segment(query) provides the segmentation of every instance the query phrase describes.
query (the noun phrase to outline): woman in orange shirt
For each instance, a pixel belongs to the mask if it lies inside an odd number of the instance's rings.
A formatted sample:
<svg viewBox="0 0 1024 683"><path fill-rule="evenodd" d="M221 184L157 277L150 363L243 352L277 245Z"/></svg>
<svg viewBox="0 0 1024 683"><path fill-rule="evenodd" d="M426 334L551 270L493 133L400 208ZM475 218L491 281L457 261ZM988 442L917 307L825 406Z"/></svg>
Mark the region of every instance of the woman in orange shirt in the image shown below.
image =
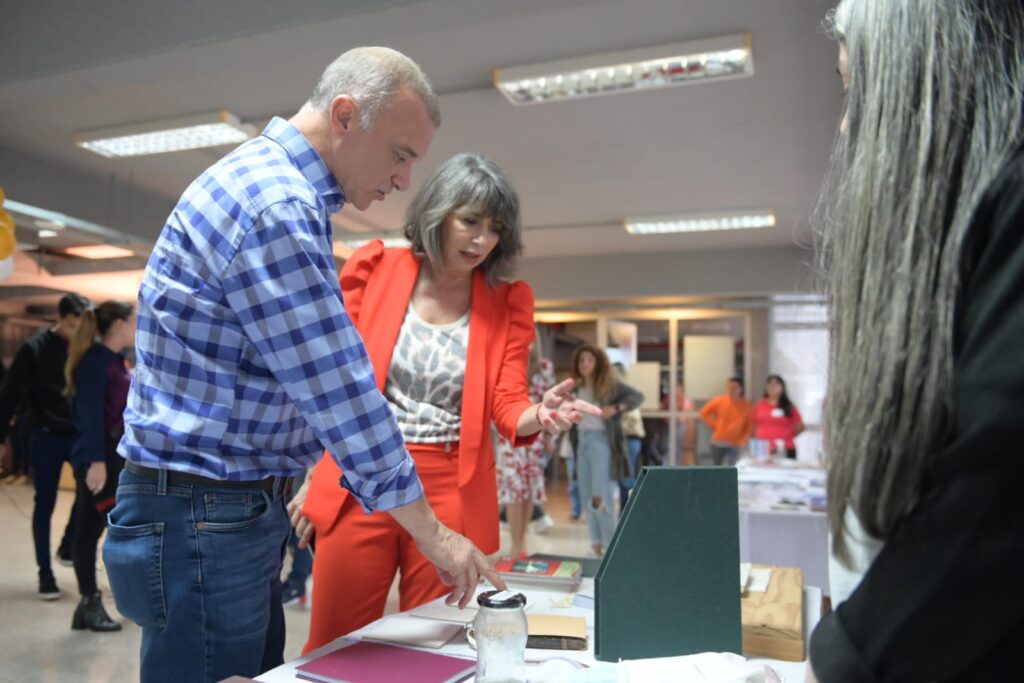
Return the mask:
<svg viewBox="0 0 1024 683"><path fill-rule="evenodd" d="M441 522L471 539L486 554L499 550L496 476L490 425L493 420L500 433L518 446L529 443L542 430L563 431L582 418L581 413L601 411L573 397L571 379L554 387L536 405L528 399L526 371L529 346L534 338L532 289L523 281L508 282L522 247L517 195L500 167L477 154L460 154L445 162L423 186L409 207L405 228L412 249L385 250L378 240L359 248L345 264L339 277L347 312L362 335L374 367L377 383L395 412L429 502ZM355 499L337 485L341 474L332 458L323 458L311 473L304 505L301 492L295 505L315 528L316 546L310 635L306 652L380 618L396 571L400 571L400 608L405 611L448 592L433 566L422 556L411 537L386 514L366 514Z"/></svg>

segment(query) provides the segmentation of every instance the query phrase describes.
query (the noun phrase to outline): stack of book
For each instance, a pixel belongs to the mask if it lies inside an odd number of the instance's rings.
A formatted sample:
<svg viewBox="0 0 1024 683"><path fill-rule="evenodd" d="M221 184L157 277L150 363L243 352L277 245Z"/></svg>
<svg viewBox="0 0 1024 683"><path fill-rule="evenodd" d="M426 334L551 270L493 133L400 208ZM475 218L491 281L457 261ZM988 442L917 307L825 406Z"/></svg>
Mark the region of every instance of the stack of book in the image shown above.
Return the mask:
<svg viewBox="0 0 1024 683"><path fill-rule="evenodd" d="M546 559L527 559L514 560L510 558L502 558L494 566L506 583L524 586L555 588L570 590L574 588L579 584L582 573L582 568L579 562L562 560Z"/></svg>

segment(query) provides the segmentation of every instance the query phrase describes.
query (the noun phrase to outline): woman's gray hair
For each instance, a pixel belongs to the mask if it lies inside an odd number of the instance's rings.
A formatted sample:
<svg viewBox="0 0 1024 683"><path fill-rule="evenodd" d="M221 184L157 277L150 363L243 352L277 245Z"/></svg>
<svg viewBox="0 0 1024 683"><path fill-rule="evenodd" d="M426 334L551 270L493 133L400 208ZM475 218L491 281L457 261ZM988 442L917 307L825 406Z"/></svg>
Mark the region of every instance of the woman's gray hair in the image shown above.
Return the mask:
<svg viewBox="0 0 1024 683"><path fill-rule="evenodd" d="M831 312L830 386L826 409L829 505L835 555L848 560L844 515L849 506L870 536L884 540L918 500L924 475L950 436L954 326L963 246L976 209L985 191L1024 142L1024 5L1004 0L843 0L830 16L830 30L845 42L848 68L847 129L838 136L818 212Z"/></svg>
<svg viewBox="0 0 1024 683"><path fill-rule="evenodd" d="M401 89L407 88L416 94L423 102L435 127L441 124L439 100L431 85L418 65L402 53L386 47L358 47L345 52L327 67L321 77L307 106L318 111L326 111L336 96L349 95L358 103L360 112L360 126L365 130L372 129L381 111Z"/></svg>
<svg viewBox="0 0 1024 683"><path fill-rule="evenodd" d="M499 242L481 266L489 286L511 279L515 272L517 260L523 249L518 196L510 181L500 167L492 161L476 153L461 153L445 161L418 191L407 211L404 233L412 246L413 253L422 258L426 258L435 269L444 269L444 240L443 229L446 218L457 210L467 210L489 218L500 232Z"/></svg>

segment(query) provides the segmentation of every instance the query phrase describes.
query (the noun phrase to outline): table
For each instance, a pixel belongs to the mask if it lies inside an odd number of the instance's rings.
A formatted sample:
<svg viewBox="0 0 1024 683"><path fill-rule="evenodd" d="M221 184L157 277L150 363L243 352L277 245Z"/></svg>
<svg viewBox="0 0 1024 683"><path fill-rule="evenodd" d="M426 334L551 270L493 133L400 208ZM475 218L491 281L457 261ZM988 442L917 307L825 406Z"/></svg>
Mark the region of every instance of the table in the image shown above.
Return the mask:
<svg viewBox="0 0 1024 683"><path fill-rule="evenodd" d="M527 662L547 658L571 659L587 664L594 664L593 647L594 628L593 609L572 604L560 608L551 607L552 601L564 602L567 594L563 592L534 589L517 589L527 596L528 603L549 612L570 616L582 616L587 620L588 650L576 652L568 651L527 649ZM369 625L297 659L282 665L260 675L256 680L265 683L294 683L301 680L294 675L296 667L308 661L342 646L347 640L360 638L386 620L397 619L419 619L406 613L399 613L385 616ZM820 618L821 591L818 587L804 586L804 606L805 642ZM806 663L754 658L750 661L768 663L780 676L785 683L803 683ZM439 650L430 651L475 659L475 653L470 647L462 634L458 634L449 643ZM438 599L435 603L442 603L444 599Z"/></svg>
<svg viewBox="0 0 1024 683"><path fill-rule="evenodd" d="M820 586L825 595L831 595L829 576L829 529L827 515L820 508L824 501L825 471L796 463L760 464L744 459L737 464L739 487L740 557L743 562L783 566L794 566L803 569L805 585Z"/></svg>

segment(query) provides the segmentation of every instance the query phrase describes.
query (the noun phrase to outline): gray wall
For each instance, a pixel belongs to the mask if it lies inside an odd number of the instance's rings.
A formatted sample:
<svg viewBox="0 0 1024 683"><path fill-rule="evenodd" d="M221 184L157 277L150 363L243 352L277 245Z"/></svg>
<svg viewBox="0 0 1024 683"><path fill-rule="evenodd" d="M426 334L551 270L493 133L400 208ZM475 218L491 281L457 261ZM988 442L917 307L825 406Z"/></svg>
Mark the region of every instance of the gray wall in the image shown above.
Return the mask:
<svg viewBox="0 0 1024 683"><path fill-rule="evenodd" d="M604 255L527 259L520 266L517 276L533 285L537 300L554 299L594 300L656 296L694 296L698 295L741 296L787 293L813 293L812 252L794 247L768 248L642 254Z"/></svg>

